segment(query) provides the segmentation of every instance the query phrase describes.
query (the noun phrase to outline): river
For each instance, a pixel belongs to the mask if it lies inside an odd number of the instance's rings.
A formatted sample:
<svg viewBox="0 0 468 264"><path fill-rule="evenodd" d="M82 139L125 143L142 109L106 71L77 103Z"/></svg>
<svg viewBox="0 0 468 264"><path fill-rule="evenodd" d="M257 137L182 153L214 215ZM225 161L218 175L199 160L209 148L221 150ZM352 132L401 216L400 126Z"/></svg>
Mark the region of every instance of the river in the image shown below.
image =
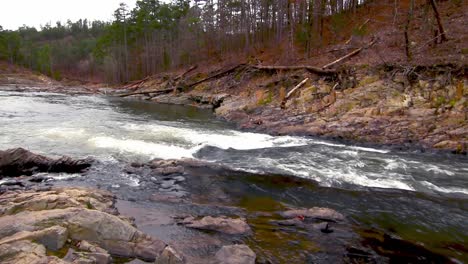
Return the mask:
<svg viewBox="0 0 468 264"><path fill-rule="evenodd" d="M321 188L315 192L291 193L291 202L303 205L328 206L344 211L362 223L371 225L375 224L408 239L423 243L440 252L448 252L450 256L459 254L449 245L468 245L468 158L459 155L427 153L353 145L313 138L289 136L273 136L236 130L232 125L216 119L210 111L185 106L161 105L135 100L111 98L103 96L69 95L47 93L0 91L0 149L23 147L34 152L50 156L93 157L100 162L99 167L85 179L76 175L53 175L58 182L99 186L118 193L141 189L144 183L138 176L124 173L122 164L132 162L144 162L156 158L169 159L192 158L219 163L237 170L260 174L291 175L316 181Z"/></svg>

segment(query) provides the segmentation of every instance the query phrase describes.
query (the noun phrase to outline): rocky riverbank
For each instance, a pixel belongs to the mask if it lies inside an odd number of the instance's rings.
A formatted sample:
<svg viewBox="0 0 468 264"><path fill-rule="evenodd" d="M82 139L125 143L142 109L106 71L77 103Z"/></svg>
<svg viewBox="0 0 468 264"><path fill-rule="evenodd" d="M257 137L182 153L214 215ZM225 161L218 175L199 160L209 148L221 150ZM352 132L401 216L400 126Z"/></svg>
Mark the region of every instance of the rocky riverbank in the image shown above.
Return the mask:
<svg viewBox="0 0 468 264"><path fill-rule="evenodd" d="M0 73L0 83L6 89L22 91L42 91L63 93L108 94L136 93L133 97L158 103L188 105L212 109L217 116L237 124L239 128L254 131L280 135L302 135L335 139L365 144L375 144L402 147L445 150L460 154L466 154L468 147L468 86L466 74L466 65L447 65L430 66L374 66L359 65L333 76L325 76L300 69L292 71L264 71L240 67L228 73L192 86L190 84L223 71L227 66L219 66L219 70L206 71L195 70L178 83L174 92L156 92L174 86L174 80L182 74L178 72L156 75L138 84L121 89L99 88L99 85L66 85L32 73ZM304 78L308 78L307 82L285 102L284 107L280 107L287 92Z"/></svg>
<svg viewBox="0 0 468 264"><path fill-rule="evenodd" d="M318 203L312 196L328 199L322 196L331 189L319 187L315 182L290 176L253 174L234 170L216 164L189 159L175 160L154 160L149 162L127 164L124 171L129 175L138 175L141 188L127 191L117 189L116 195L93 186L85 188L62 183L59 187L48 176L57 171L55 166L44 167L39 164L58 164L66 161L70 164L81 164L74 172L80 173L84 179L96 163L89 162L90 166L82 167L84 162L67 158L52 159L30 153L22 149L0 151L1 190L0 203L0 262L8 263L142 263L138 261L161 263L367 263L410 262L457 263L454 259L417 243L388 234L384 230L360 224L347 214L328 207L312 205ZM31 182L40 170L43 180ZM5 174L5 168L16 168L14 173ZM31 172L36 166L43 169ZM308 197L303 204L300 197ZM401 192L405 197L412 194ZM4 184L14 182L24 184ZM463 245L453 245L459 248Z"/></svg>
<svg viewBox="0 0 468 264"><path fill-rule="evenodd" d="M346 140L352 142L446 150L465 155L468 145L468 88L466 76L466 66L443 65L439 66L376 67L370 68L356 66L352 72L339 77L321 76L302 69L288 72L277 71L269 72L240 69L217 79L204 82L187 90L183 89L185 83L179 84L183 92L164 94L154 92L141 95L146 91L154 91L156 87L166 87L172 78L170 74L157 77L139 85L137 90L139 98L160 103L192 105L214 109L217 116L238 124L239 128L282 135L304 135ZM284 107L280 107L287 91L305 78L309 80L286 103ZM186 79L186 83L196 82L199 78L210 74L199 72Z"/></svg>

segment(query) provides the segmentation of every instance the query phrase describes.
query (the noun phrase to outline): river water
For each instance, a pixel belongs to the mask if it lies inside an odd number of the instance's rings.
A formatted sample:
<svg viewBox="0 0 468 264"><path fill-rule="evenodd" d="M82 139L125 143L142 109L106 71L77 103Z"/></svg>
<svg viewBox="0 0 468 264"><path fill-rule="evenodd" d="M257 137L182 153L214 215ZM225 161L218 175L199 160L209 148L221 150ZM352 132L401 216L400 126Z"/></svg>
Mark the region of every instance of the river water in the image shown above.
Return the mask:
<svg viewBox="0 0 468 264"><path fill-rule="evenodd" d="M293 175L314 180L323 187L321 193L297 195L305 203L320 200L319 205L330 206L346 211L362 221L372 223L376 221L382 226L404 229L401 224L412 227L411 235L439 236L444 243L468 244L468 159L463 156L405 151L357 146L311 138L287 136L276 136L238 131L233 126L214 118L210 111L187 107L155 104L139 101L111 98L102 96L70 95L47 93L23 93L11 91L0 91L0 149L23 147L34 152L50 156L94 157L108 168L123 162L146 161L156 158L170 159L193 158L220 163L232 168L256 173ZM141 180L116 170L111 173L102 172L93 181L99 185L107 185L111 188L138 188ZM59 181L72 176L56 175Z"/></svg>

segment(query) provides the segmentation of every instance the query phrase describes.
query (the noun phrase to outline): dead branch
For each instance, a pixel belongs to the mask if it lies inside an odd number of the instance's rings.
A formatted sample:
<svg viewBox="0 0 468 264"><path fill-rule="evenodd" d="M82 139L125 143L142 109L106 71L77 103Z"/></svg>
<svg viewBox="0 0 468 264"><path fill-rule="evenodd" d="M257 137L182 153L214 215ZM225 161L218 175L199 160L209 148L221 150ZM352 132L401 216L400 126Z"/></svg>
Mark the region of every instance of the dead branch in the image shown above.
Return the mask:
<svg viewBox="0 0 468 264"><path fill-rule="evenodd" d="M317 74L326 75L335 75L337 72L334 70L327 70L316 67L304 65L290 66L273 66L253 65L255 66L250 66L255 69L262 70L299 70L304 69Z"/></svg>
<svg viewBox="0 0 468 264"><path fill-rule="evenodd" d="M361 31L366 24L371 20L369 19L368 18L365 22L358 27L358 31ZM352 35L345 43L345 45L346 45L350 44L353 37Z"/></svg>
<svg viewBox="0 0 468 264"><path fill-rule="evenodd" d="M242 63L232 67L226 70L222 71L218 73L203 79L199 81L197 81L191 84L187 85L187 87L193 87L204 82L214 79L219 78L225 75L234 71L240 67L244 66L246 65Z"/></svg>
<svg viewBox="0 0 468 264"><path fill-rule="evenodd" d="M364 46L355 50L340 58L322 67L324 69L328 68L345 60L356 55L361 52L361 51L370 47L376 43L377 39L373 39L371 42Z"/></svg>
<svg viewBox="0 0 468 264"><path fill-rule="evenodd" d="M154 93L161 94L173 92L175 90L172 88L168 89L158 90L151 90L141 91L137 92L129 93L118 95L118 97L125 97L135 95L139 95L150 94Z"/></svg>
<svg viewBox="0 0 468 264"><path fill-rule="evenodd" d="M284 98L281 103L281 108L284 109L286 108L286 104L288 99L301 87L310 79L308 78L305 79L291 90Z"/></svg>

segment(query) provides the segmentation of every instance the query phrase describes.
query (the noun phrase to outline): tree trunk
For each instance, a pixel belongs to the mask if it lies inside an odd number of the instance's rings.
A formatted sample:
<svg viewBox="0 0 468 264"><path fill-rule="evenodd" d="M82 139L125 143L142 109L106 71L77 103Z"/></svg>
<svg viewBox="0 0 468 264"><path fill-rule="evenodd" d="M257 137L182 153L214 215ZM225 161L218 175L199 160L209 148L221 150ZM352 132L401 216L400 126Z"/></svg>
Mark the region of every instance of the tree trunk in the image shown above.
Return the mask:
<svg viewBox="0 0 468 264"><path fill-rule="evenodd" d="M440 15L437 8L435 0L428 0L428 1L432 7L433 10L436 18L439 30L441 37L441 42L447 41L447 39L441 20Z"/></svg>

